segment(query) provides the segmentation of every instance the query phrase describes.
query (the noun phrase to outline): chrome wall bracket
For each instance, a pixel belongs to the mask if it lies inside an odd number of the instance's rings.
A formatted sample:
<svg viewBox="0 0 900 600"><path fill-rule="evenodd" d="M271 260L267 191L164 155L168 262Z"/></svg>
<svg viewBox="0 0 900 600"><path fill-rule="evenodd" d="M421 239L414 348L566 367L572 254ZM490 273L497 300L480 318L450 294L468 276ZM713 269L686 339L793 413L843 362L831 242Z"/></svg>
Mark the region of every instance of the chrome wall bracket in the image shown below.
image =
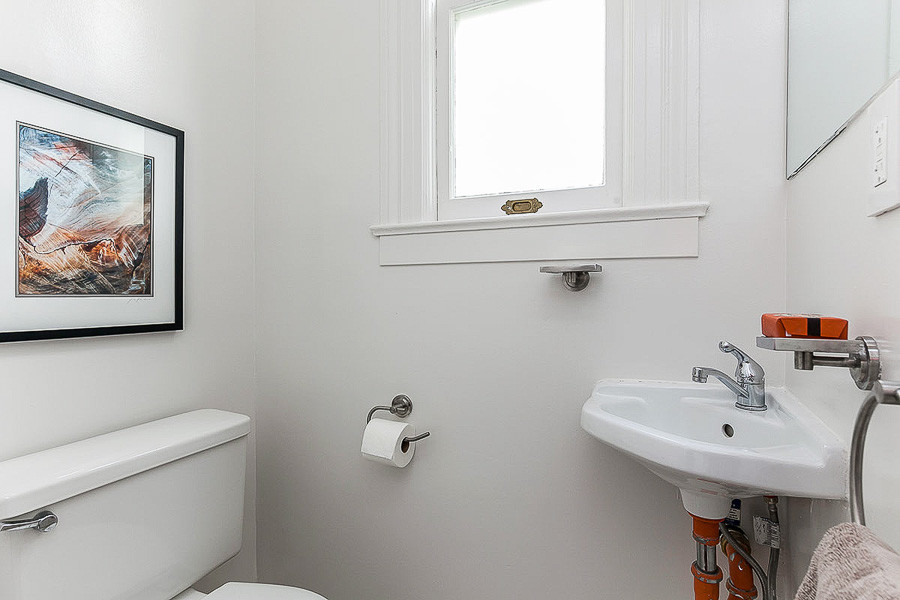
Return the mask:
<svg viewBox="0 0 900 600"><path fill-rule="evenodd" d="M47 532L56 527L59 521L58 517L52 511L41 511L33 517L29 519L0 521L0 532L13 531L18 531L32 529L42 533Z"/></svg>
<svg viewBox="0 0 900 600"><path fill-rule="evenodd" d="M405 418L411 414L413 407L411 399L405 395L401 394L394 397L392 400L391 406L377 406L372 408L367 415L367 423L371 420L377 411L387 411L401 418Z"/></svg>
<svg viewBox="0 0 900 600"><path fill-rule="evenodd" d="M394 397L390 406L376 406L371 409L367 416L367 423L369 423L377 411L387 411L401 418L405 418L411 414L413 407L411 399L405 395L401 394ZM412 437L405 437L403 440L403 451L406 452L409 444L417 442L430 436L430 432L426 432Z"/></svg>
<svg viewBox="0 0 900 600"><path fill-rule="evenodd" d="M590 273L595 272L599 273L603 270L600 264L580 264L578 265L553 265L540 267L540 273L562 274L565 287L571 291L580 291L586 288L590 280Z"/></svg>
<svg viewBox="0 0 900 600"><path fill-rule="evenodd" d="M871 390L881 373L881 364L878 346L874 338L867 336L860 336L852 340L840 340L797 338L773 338L761 336L757 338L757 346L769 350L794 352L794 368L798 370L812 370L817 366L841 367L848 368L853 379L860 390Z"/></svg>

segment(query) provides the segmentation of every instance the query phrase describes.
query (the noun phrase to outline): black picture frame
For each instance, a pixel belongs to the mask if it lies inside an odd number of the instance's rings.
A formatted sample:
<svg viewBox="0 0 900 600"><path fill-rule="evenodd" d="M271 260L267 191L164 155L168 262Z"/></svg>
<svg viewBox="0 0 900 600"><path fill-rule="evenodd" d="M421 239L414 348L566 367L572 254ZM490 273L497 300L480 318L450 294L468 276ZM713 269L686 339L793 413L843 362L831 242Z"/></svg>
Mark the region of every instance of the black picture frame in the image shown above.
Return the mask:
<svg viewBox="0 0 900 600"><path fill-rule="evenodd" d="M0 69L0 84L11 84L29 92L62 101L77 110L85 109L174 138L174 188L171 198L174 219L170 242L174 244L174 248L167 247L167 255L171 253L171 265L166 264L167 272L172 274L173 280L169 286L174 294L171 318L155 319L150 322L140 322L139 317L133 323L112 325L99 323L95 326L68 326L56 324L45 329L10 329L8 324L0 324L0 342L14 342L161 332L184 330L184 159L185 135L183 131L172 127L2 69ZM18 220L20 191L17 185L9 185L0 175L0 227L4 226L4 214L15 214ZM3 209L3 198L16 199L16 211ZM0 121L0 145L5 135L13 135L7 124ZM0 266L5 260L18 261L18 256L11 253L8 259L4 257L0 247ZM16 294L14 301L28 302L34 299L20 297ZM130 296L122 295L121 302L127 302ZM66 302L65 298L57 298L56 302ZM151 268L157 268L155 257ZM158 226L155 222L152 226L155 231Z"/></svg>

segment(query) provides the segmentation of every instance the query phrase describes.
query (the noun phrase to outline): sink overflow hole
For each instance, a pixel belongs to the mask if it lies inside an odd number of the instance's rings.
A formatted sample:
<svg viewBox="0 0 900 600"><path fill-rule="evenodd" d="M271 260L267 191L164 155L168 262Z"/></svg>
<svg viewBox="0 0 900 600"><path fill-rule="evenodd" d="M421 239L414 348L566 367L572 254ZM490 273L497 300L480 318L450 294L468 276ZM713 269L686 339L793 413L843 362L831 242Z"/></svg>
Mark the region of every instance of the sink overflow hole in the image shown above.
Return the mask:
<svg viewBox="0 0 900 600"><path fill-rule="evenodd" d="M722 427L722 431L725 436L729 438L733 437L734 433L734 429L731 425L726 423Z"/></svg>

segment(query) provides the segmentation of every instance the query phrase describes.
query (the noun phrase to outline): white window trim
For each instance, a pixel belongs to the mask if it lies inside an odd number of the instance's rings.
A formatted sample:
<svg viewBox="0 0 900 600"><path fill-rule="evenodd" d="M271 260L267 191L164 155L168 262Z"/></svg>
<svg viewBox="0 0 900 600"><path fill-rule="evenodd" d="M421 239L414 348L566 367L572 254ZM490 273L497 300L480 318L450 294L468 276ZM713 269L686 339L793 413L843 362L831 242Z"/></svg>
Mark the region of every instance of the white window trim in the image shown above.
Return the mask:
<svg viewBox="0 0 900 600"><path fill-rule="evenodd" d="M699 221L709 206L699 200L699 0L608 0L622 2L623 26L623 116L622 207L543 215L539 214L454 221L437 221L437 204L434 99L435 13L434 0L380 0L382 37L381 62L381 219L371 230L381 243L381 264L429 264L436 263L698 256Z"/></svg>
<svg viewBox="0 0 900 600"><path fill-rule="evenodd" d="M438 59L435 74L437 193L438 220L448 220L503 216L501 208L507 201L536 198L543 203L545 213L554 205L554 212L591 210L620 207L622 203L622 105L622 3L614 1L609 2L603 35L605 43L605 101L603 105L604 136L603 184L594 187L546 188L520 188L516 191L501 192L469 196L455 196L453 192L454 164L454 118L452 109L454 36L453 29L454 14L506 1L502 0L436 0L436 50ZM605 0L590 0L604 4Z"/></svg>

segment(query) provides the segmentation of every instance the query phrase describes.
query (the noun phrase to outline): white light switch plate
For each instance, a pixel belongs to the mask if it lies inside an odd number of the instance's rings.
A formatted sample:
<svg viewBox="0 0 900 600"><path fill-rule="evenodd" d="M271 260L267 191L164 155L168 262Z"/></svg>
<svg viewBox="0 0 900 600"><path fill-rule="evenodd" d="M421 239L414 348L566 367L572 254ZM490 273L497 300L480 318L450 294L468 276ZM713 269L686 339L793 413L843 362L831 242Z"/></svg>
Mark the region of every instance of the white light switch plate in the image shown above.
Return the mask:
<svg viewBox="0 0 900 600"><path fill-rule="evenodd" d="M887 182L887 137L888 117L885 117L876 121L873 130L872 140L874 157L874 173L873 187L876 187Z"/></svg>
<svg viewBox="0 0 900 600"><path fill-rule="evenodd" d="M866 164L871 165L872 188L868 200L868 215L874 217L894 209L900 207L900 156L900 135L896 134L900 121L900 80L897 80L876 99L875 99L865 112L871 137L870 152L871 161Z"/></svg>

